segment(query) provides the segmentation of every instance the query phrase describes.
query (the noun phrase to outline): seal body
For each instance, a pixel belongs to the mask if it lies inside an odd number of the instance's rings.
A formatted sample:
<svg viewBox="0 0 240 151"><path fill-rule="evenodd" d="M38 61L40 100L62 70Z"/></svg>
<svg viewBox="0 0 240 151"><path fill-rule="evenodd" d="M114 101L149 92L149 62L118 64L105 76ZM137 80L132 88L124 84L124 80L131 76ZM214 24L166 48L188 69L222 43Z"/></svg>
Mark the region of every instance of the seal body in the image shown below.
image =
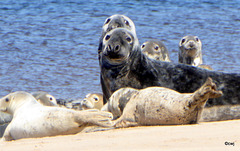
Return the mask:
<svg viewBox="0 0 240 151"><path fill-rule="evenodd" d="M207 102L208 98L214 98L222 96L222 92L216 90L216 86L210 78L209 78L203 86L193 93L184 93L182 94L170 89L162 87L149 87L141 90L137 93L134 94L124 108L123 113L121 117L115 121L115 127L125 127L143 125L165 125L188 124L193 124L198 123L201 116L202 111L206 102ZM114 97L109 99L115 99Z"/></svg>
<svg viewBox="0 0 240 151"><path fill-rule="evenodd" d="M80 102L80 106L79 104L80 110L89 109L96 109L101 110L101 109L103 106L103 95L100 93L91 93L87 94L85 98L81 101Z"/></svg>
<svg viewBox="0 0 240 151"><path fill-rule="evenodd" d="M138 91L137 89L129 88L121 88L113 93L110 98L108 102L103 106L101 110L103 111L107 111L112 113L113 115L113 119L117 119L118 118L122 115L122 113L126 105L134 94L138 93Z"/></svg>
<svg viewBox="0 0 240 151"><path fill-rule="evenodd" d="M142 52L150 58L161 61L165 61L169 62L171 61L169 55L168 51L166 47L163 42L162 42L159 40L151 40L144 42L141 46Z"/></svg>
<svg viewBox="0 0 240 151"><path fill-rule="evenodd" d="M7 141L19 139L24 138L30 138L51 136L73 134L77 133L81 131L88 125L108 126L110 125L109 120L112 118L110 113L97 111L77 111L64 108L56 107L52 107L44 106L38 102L31 94L24 92L19 91L19 92L10 93L10 94L0 99L0 110L9 113L13 115L13 119L7 127L4 133L2 140Z"/></svg>
<svg viewBox="0 0 240 151"><path fill-rule="evenodd" d="M232 73L226 73L214 71L206 70L183 64L176 64L169 62L163 62L150 59L145 55L141 51L138 41L134 34L130 31L123 28L116 28L106 34L105 38L103 40L103 51L99 58L101 71L101 82L103 93L105 100L103 101L107 102L112 94L117 90L121 88L127 87L131 87L137 89L141 89L152 86L159 86L168 88L172 89L181 93L191 93L195 91L202 85L203 85L207 78L211 77L221 91L223 91L223 97L211 99L207 102L207 106L230 104L240 104L240 94L237 92L240 92L240 74Z"/></svg>
<svg viewBox="0 0 240 151"><path fill-rule="evenodd" d="M57 102L54 96L51 95L46 92L42 91L36 91L38 92L33 92L32 94L36 99L37 101L46 106L58 106L57 103Z"/></svg>

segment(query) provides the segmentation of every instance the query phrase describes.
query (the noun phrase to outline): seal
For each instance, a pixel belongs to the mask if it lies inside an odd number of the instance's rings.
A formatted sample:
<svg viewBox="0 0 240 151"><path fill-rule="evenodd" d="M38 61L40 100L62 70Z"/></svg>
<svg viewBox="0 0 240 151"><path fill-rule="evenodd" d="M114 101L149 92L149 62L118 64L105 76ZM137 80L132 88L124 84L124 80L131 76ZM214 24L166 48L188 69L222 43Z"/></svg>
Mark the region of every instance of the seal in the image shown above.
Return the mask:
<svg viewBox="0 0 240 151"><path fill-rule="evenodd" d="M37 101L46 106L58 106L55 97L54 97L46 92L42 91L36 91L38 92L33 92L32 94L36 99Z"/></svg>
<svg viewBox="0 0 240 151"><path fill-rule="evenodd" d="M190 124L194 124L198 123L206 101L210 98L216 98L222 95L221 91L216 90L216 85L213 83L211 78L208 78L204 85L197 90L193 93L184 93L182 94L170 89L162 87L150 87L143 89L139 90L139 92L134 94L126 105L120 118L114 121L114 126L119 128L120 127L124 127L146 125L169 125ZM110 99L115 99L114 97Z"/></svg>
<svg viewBox="0 0 240 151"><path fill-rule="evenodd" d="M103 51L100 56L101 82L104 100L105 104L109 100L110 96L117 90L121 88L128 87L137 89L141 89L152 86L157 86L164 87L172 89L181 93L191 93L195 91L202 85L203 85L207 78L211 77L218 87L223 93L222 97L211 99L205 104L208 106L218 105L235 104L240 104L240 94L237 92L240 92L240 74L234 73L228 73L206 70L183 64L177 64L170 62L157 61L149 58L145 55L142 52L135 34L128 30L123 28L117 28L107 33L103 40Z"/></svg>
<svg viewBox="0 0 240 151"><path fill-rule="evenodd" d="M179 43L179 51L178 55L179 59L179 63L188 64L188 65L197 66L203 63L202 58L202 44L200 40L197 36L193 36L189 35L182 38Z"/></svg>
<svg viewBox="0 0 240 151"><path fill-rule="evenodd" d="M31 138L61 135L75 134L83 130L86 126L90 125L94 125L106 127L111 126L110 120L112 119L112 113L93 110L77 111L65 108L45 106L40 103L30 94L26 92L18 91L6 96L0 99L0 111L4 111L13 115L13 119L7 127L2 138L3 141L8 141L15 140L23 138Z"/></svg>
<svg viewBox="0 0 240 151"><path fill-rule="evenodd" d="M181 63L189 65L195 66L206 69L210 70L214 70L209 65L205 65L203 64L202 55L202 44L199 38L200 37L189 35L182 38L179 43L179 54L178 52L179 63Z"/></svg>
<svg viewBox="0 0 240 151"><path fill-rule="evenodd" d="M110 98L108 102L103 106L101 110L104 111L111 112L113 115L113 119L116 119L120 117L121 116L124 109L126 105L129 101L132 96L137 93L138 93L138 91L137 89L129 88L121 88L113 93Z"/></svg>
<svg viewBox="0 0 240 151"><path fill-rule="evenodd" d="M116 28L125 28L131 31L135 34L136 34L136 31L135 26L132 20L128 17L124 15L116 14L114 15L113 15L107 18L104 23L102 27L102 34L99 41L98 53L99 55L102 51L102 41L107 32L108 32Z"/></svg>
<svg viewBox="0 0 240 151"><path fill-rule="evenodd" d="M148 57L156 60L163 61L171 62L168 51L166 47L162 41L158 40L151 40L144 42L141 46L142 52L148 56Z"/></svg>
<svg viewBox="0 0 240 151"><path fill-rule="evenodd" d="M101 109L103 106L103 95L100 93L91 93L87 94L85 98L81 101L79 107L80 105L80 110L91 109L96 109L101 110Z"/></svg>

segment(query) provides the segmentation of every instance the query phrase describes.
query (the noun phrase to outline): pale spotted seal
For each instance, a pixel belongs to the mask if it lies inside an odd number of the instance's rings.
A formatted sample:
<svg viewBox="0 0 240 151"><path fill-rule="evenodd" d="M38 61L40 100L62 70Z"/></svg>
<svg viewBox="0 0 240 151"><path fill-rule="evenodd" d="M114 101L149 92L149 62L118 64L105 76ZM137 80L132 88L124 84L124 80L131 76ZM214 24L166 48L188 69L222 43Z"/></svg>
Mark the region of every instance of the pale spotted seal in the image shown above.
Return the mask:
<svg viewBox="0 0 240 151"><path fill-rule="evenodd" d="M232 104L240 104L240 74L232 73L226 73L214 71L206 70L183 64L175 64L171 62L163 62L150 59L142 53L137 39L135 34L128 30L123 28L117 28L107 33L103 40L103 51L99 58L101 71L101 82L103 93L105 100L103 101L107 102L112 94L117 90L126 87L130 87L140 89L152 86L157 86L166 87L172 89L181 93L191 93L195 91L202 85L203 85L207 78L211 77L218 87L223 93L223 96L219 98L211 99L207 102L207 106L217 105Z"/></svg>
<svg viewBox="0 0 240 151"><path fill-rule="evenodd" d="M133 94L129 101L126 105L120 118L115 121L115 127L124 127L144 125L168 125L191 124L195 124L199 121L203 109L205 104L209 98L216 98L221 96L222 92L216 90L216 85L213 83L211 78L208 78L204 85L197 90L193 93L182 93L182 94L170 89L162 87L150 87L143 89L139 90L138 93ZM111 97L110 99L116 99ZM119 90L115 92L114 93L118 92Z"/></svg>
<svg viewBox="0 0 240 151"><path fill-rule="evenodd" d="M132 96L136 93L138 93L138 91L137 89L129 88L121 88L113 93L110 98L108 102L103 106L101 110L103 111L107 111L112 113L113 115L113 119L115 119L121 116L124 109L126 105L129 101Z"/></svg>
<svg viewBox="0 0 240 151"><path fill-rule="evenodd" d="M151 40L144 42L141 46L142 52L148 56L150 58L161 61L165 61L169 62L171 61L169 55L168 51L166 47L162 41L158 40Z"/></svg>
<svg viewBox="0 0 240 151"><path fill-rule="evenodd" d="M110 124L109 120L113 119L111 114L107 112L86 110L84 111L77 111L65 108L44 106L38 102L31 94L25 92L19 91L10 94L0 99L0 111L4 111L13 115L13 119L7 127L4 133L2 140L7 141L19 139L24 138L31 138L51 136L60 135L74 134L79 132L83 130L86 126L91 125L105 126L110 126L111 122Z"/></svg>
<svg viewBox="0 0 240 151"><path fill-rule="evenodd" d="M202 42L200 40L198 36L193 36L189 35L182 38L179 43L179 51L178 55L179 63L181 63L189 65L195 66L206 69L210 70L214 70L208 65L204 65L203 63L202 54Z"/></svg>
<svg viewBox="0 0 240 151"><path fill-rule="evenodd" d="M32 94L36 99L38 101L42 104L48 106L57 106L57 102L54 96L51 95L46 92L42 91L36 91L38 92L33 92Z"/></svg>
<svg viewBox="0 0 240 151"><path fill-rule="evenodd" d="M103 106L103 95L100 93L91 93L87 94L85 98L81 101L80 102L80 109L84 110L85 109L96 109L101 110L101 109Z"/></svg>
<svg viewBox="0 0 240 151"><path fill-rule="evenodd" d="M179 43L179 51L178 55L179 63L188 64L188 65L197 66L203 63L202 58L202 44L200 40L197 36L193 36L189 35L182 38Z"/></svg>

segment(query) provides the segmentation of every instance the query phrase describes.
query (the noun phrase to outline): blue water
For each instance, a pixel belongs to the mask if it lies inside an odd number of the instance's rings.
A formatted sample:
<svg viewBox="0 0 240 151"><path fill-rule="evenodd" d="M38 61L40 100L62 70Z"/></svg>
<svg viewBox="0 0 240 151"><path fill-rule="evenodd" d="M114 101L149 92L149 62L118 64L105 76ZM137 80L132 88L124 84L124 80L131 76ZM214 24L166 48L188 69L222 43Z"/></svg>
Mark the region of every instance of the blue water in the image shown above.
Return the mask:
<svg viewBox="0 0 240 151"><path fill-rule="evenodd" d="M0 7L0 97L5 95L12 91L26 91L30 92L42 90L48 92L58 98L72 98L70 99L83 98L87 93L96 92L101 92L99 76L99 67L97 53L98 43L101 32L101 28L106 18L114 14L123 14L131 18L136 26L137 33L140 43L153 38L162 40L166 45L170 54L171 60L176 63L178 59L177 55L179 42L182 37L189 34L199 36L203 44L203 57L204 63L212 66L217 71L240 73L240 1L225 1L219 0L203 1L197 1L191 0L184 2L179 0L157 1L138 0L134 1L128 0L110 2L106 1L100 2L96 0L83 1L57 0L38 0L34 1L22 0L0 0Z"/></svg>

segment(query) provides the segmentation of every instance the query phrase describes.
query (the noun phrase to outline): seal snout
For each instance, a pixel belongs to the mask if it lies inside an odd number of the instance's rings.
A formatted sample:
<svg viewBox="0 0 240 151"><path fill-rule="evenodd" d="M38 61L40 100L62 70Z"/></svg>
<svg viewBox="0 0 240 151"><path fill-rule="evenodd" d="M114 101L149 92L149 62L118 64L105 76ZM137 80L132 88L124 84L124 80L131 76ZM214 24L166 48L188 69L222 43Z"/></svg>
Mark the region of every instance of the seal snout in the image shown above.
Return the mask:
<svg viewBox="0 0 240 151"><path fill-rule="evenodd" d="M121 46L118 44L114 46L109 45L107 46L106 51L109 53L116 53L120 51Z"/></svg>

